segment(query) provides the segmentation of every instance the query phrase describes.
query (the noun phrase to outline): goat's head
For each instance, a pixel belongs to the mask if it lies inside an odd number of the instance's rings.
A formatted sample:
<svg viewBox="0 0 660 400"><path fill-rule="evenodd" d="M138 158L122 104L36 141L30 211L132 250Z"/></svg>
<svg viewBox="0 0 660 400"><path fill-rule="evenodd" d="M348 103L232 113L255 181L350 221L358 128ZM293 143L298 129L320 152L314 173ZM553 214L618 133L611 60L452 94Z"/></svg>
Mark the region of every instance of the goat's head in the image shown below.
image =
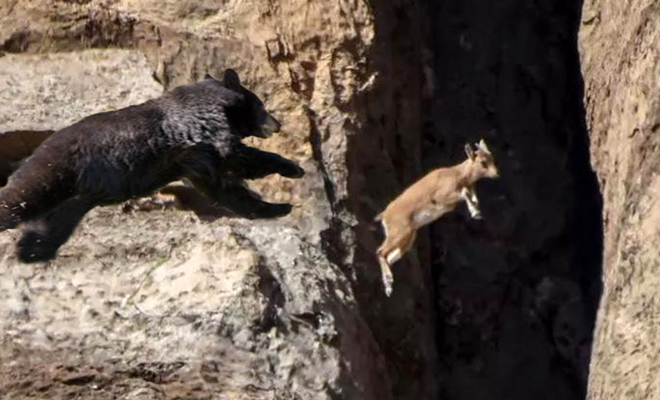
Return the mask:
<svg viewBox="0 0 660 400"><path fill-rule="evenodd" d="M479 177L495 178L499 177L499 173L494 161L494 158L483 139L478 142L480 143L475 143L475 149L473 150L469 143L465 145L465 153L472 163L473 168L475 171L475 175Z"/></svg>

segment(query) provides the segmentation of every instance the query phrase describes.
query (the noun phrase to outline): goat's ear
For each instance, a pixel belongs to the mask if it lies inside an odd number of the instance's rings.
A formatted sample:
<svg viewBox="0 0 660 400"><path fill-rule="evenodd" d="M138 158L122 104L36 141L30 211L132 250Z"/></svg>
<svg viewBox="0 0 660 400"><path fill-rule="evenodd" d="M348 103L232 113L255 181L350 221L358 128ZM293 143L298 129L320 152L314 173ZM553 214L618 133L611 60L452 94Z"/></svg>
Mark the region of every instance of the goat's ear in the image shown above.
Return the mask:
<svg viewBox="0 0 660 400"><path fill-rule="evenodd" d="M224 73L223 81L225 86L229 89L236 90L240 89L242 86L238 75L234 70L230 69L226 69Z"/></svg>
<svg viewBox="0 0 660 400"><path fill-rule="evenodd" d="M472 160L475 158L475 154L469 143L468 143L464 145L464 150L467 157Z"/></svg>
<svg viewBox="0 0 660 400"><path fill-rule="evenodd" d="M480 139L479 144L478 142L477 147L482 149L484 151L488 153L490 153L490 151L487 146L484 140L482 139Z"/></svg>

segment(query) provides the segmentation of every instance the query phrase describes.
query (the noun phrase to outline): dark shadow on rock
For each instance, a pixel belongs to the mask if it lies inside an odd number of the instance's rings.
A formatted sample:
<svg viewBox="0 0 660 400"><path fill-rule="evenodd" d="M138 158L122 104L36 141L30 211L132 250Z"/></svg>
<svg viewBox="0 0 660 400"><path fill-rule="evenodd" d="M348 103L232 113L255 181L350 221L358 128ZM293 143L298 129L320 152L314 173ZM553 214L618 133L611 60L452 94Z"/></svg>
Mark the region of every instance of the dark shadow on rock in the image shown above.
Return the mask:
<svg viewBox="0 0 660 400"><path fill-rule="evenodd" d="M174 196L176 208L187 211L193 211L200 220L207 222L211 222L223 217L229 217L234 215L228 211L217 206L210 200L197 191L194 187L183 185L171 184L164 187L159 190L159 194Z"/></svg>

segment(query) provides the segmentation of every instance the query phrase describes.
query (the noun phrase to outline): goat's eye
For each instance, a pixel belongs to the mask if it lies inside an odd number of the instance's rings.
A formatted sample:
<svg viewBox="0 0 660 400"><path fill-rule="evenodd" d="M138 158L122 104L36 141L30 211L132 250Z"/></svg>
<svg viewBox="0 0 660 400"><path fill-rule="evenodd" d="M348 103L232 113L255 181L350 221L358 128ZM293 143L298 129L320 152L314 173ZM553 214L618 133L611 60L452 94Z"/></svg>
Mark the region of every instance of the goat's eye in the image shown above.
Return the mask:
<svg viewBox="0 0 660 400"><path fill-rule="evenodd" d="M481 161L481 165L483 168L487 168L488 165L486 161L484 160Z"/></svg>

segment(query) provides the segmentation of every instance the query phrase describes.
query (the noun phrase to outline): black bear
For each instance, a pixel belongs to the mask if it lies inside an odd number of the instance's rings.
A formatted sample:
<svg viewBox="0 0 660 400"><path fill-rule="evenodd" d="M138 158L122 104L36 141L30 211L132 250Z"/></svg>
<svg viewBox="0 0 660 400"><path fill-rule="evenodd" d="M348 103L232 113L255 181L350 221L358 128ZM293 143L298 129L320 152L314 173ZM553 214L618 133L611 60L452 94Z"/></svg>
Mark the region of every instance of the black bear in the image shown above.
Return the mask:
<svg viewBox="0 0 660 400"><path fill-rule="evenodd" d="M228 68L220 81L206 74L203 80L175 88L156 99L115 111L95 114L59 131L46 140L9 179L7 186L0 190L0 231L13 228L23 222L33 221L25 229L18 243L18 258L24 262L46 261L54 258L59 247L66 242L85 214L94 207L119 203L131 198L145 196L173 181L186 178L205 196L219 206L245 218L275 218L291 212L291 204L276 204L264 202L246 187L243 180L260 178L275 173L292 178L301 178L305 172L295 163L276 154L261 151L242 144L241 139L248 136L267 137L279 130L281 124L266 111L260 99L242 85L236 72Z"/></svg>
<svg viewBox="0 0 660 400"><path fill-rule="evenodd" d="M53 131L12 131L0 134L0 187L6 185L8 178L23 160L33 153L35 149L39 147L44 141L54 133Z"/></svg>

